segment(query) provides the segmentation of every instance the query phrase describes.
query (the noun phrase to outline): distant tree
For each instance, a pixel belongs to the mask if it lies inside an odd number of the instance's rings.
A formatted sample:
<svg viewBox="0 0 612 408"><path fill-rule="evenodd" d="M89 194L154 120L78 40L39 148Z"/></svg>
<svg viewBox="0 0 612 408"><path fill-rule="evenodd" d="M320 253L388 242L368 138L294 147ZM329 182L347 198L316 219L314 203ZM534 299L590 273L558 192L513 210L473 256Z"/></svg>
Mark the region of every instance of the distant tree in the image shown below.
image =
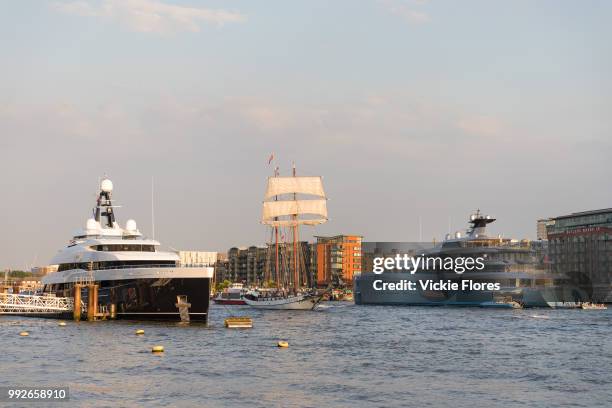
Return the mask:
<svg viewBox="0 0 612 408"><path fill-rule="evenodd" d="M218 282L215 287L216 291L222 291L227 288L233 283L227 279L222 282Z"/></svg>
<svg viewBox="0 0 612 408"><path fill-rule="evenodd" d="M11 278L19 278L32 277L34 274L31 272L19 270L13 270L15 271L10 271L8 275Z"/></svg>

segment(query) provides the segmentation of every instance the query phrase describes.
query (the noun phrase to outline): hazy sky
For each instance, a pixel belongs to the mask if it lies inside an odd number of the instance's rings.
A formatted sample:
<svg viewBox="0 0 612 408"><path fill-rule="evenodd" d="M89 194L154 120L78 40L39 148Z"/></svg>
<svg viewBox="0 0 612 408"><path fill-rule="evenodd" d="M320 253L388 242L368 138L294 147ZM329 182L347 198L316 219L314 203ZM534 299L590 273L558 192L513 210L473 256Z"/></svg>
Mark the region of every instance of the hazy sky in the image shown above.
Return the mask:
<svg viewBox="0 0 612 408"><path fill-rule="evenodd" d="M612 206L612 24L612 1L465 0L185 1L122 0L45 2L0 0L0 217L3 229L0 239L0 268L46 264L91 214L99 177L106 173L114 182L120 224L134 217L145 234L151 235L151 176L155 179L156 238L167 246L184 249L224 250L233 245L262 244L268 235L259 220L266 177L273 171L266 161L273 150L284 175L295 160L300 175L323 175L329 200L330 222L304 234L358 233L367 240L406 241L418 239L420 215L424 240L446 234L450 216L453 231L465 228L468 214L478 207L498 218L490 232L515 237L534 237L536 218Z"/></svg>

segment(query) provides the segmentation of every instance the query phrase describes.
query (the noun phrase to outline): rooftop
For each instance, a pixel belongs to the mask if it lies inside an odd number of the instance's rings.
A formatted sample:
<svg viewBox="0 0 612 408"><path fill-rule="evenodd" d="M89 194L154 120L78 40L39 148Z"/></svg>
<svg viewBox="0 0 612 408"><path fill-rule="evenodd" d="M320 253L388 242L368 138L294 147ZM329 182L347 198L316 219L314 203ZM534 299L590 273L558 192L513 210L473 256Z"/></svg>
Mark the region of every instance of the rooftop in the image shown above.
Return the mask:
<svg viewBox="0 0 612 408"><path fill-rule="evenodd" d="M582 216L595 215L599 214L612 213L612 208L606 208L608 209L603 209L595 210L580 212L576 212L566 215L559 216L553 218L554 220L572 218Z"/></svg>

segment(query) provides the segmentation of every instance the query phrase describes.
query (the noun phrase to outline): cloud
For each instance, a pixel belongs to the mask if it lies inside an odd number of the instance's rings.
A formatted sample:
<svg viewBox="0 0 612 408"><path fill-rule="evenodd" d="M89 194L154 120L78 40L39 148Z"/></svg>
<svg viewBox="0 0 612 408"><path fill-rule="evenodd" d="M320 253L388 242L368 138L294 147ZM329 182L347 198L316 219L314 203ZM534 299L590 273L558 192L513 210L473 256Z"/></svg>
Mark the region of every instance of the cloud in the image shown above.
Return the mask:
<svg viewBox="0 0 612 408"><path fill-rule="evenodd" d="M501 132L503 128L502 123L496 118L485 116L472 116L463 118L457 121L456 126L459 129L469 134L485 137L494 136L498 136Z"/></svg>
<svg viewBox="0 0 612 408"><path fill-rule="evenodd" d="M428 13L417 9L419 7L427 3L427 0L410 0L406 1L396 0L379 0L386 8L390 12L395 15L400 17L410 23L419 24L428 23L431 19Z"/></svg>
<svg viewBox="0 0 612 408"><path fill-rule="evenodd" d="M184 31L199 32L201 24L210 23L221 25L228 23L237 23L246 21L246 16L239 13L218 9L212 9L165 4L161 1L149 0L104 0L100 3L89 1L75 1L54 3L54 7L61 12L74 15L104 19L118 23L132 31L150 33L163 33Z"/></svg>

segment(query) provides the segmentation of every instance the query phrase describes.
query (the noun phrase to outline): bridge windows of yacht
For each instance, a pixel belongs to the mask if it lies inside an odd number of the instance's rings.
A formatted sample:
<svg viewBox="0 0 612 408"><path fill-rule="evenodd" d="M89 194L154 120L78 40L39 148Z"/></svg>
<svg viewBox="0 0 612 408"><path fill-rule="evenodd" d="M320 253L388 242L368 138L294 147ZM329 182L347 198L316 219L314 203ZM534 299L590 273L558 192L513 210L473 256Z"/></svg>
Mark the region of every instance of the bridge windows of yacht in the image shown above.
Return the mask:
<svg viewBox="0 0 612 408"><path fill-rule="evenodd" d="M108 244L106 245L95 245L91 247L93 249L97 251L112 252L122 252L126 251L145 252L155 252L155 245L127 244Z"/></svg>
<svg viewBox="0 0 612 408"><path fill-rule="evenodd" d="M149 260L134 260L130 261L106 261L92 262L70 263L63 263L58 266L58 272L77 269L86 270L94 270L117 269L135 268L158 267L174 267L177 265L176 261L168 260L157 260L153 261Z"/></svg>

